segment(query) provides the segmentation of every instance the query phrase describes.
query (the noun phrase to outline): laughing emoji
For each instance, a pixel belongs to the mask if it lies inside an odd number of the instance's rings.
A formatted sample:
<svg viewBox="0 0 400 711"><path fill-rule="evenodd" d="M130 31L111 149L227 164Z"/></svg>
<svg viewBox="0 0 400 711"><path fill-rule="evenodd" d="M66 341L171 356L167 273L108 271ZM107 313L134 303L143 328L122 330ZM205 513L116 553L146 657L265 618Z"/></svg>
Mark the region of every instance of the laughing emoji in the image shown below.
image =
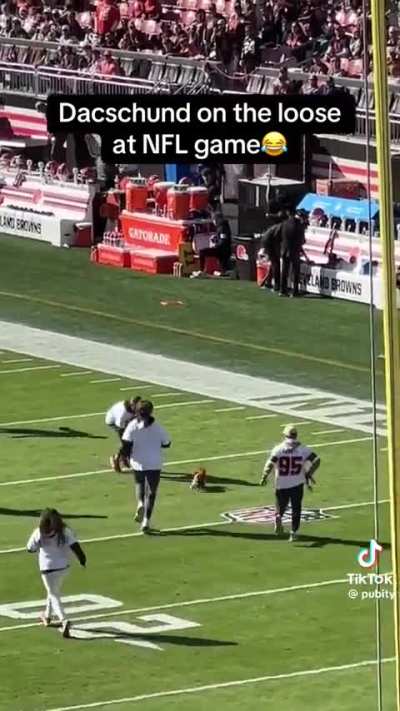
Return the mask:
<svg viewBox="0 0 400 711"><path fill-rule="evenodd" d="M278 157L287 152L287 141L283 134L279 132L273 131L265 135L260 143L262 144L261 151L272 157Z"/></svg>

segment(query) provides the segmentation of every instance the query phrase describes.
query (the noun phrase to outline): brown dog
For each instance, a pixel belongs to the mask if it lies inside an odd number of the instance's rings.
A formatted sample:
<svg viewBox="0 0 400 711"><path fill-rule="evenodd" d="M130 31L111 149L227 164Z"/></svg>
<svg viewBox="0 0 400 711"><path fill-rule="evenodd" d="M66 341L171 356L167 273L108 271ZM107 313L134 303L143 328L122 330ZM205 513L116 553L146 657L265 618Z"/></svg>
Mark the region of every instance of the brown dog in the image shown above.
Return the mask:
<svg viewBox="0 0 400 711"><path fill-rule="evenodd" d="M193 478L191 484L191 489L201 490L206 488L206 476L207 478L206 470L200 466L193 474Z"/></svg>

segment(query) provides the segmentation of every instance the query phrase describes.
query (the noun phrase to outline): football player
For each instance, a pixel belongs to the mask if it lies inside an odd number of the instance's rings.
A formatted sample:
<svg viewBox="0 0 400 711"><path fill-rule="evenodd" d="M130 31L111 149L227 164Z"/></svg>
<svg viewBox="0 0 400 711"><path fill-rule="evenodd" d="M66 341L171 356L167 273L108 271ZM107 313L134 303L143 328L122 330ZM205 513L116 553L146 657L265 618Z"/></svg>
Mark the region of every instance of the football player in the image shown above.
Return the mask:
<svg viewBox="0 0 400 711"><path fill-rule="evenodd" d="M275 518L275 532L278 536L283 534L282 519L289 503L291 504L292 524L289 540L292 542L297 540L301 519L303 493L305 484L312 490L311 483L315 483L313 477L320 465L320 457L309 448L301 444L298 438L297 428L289 424L284 430L284 440L273 449L265 465L260 484L265 485L271 472L275 472L276 511Z"/></svg>
<svg viewBox="0 0 400 711"><path fill-rule="evenodd" d="M105 418L105 423L118 434L119 439L122 443L122 436L127 426L135 417L139 406L141 402L141 398L139 395L128 400L115 403L107 412ZM119 453L110 456L110 466L120 472L121 467L121 463L128 466L127 462L124 459Z"/></svg>

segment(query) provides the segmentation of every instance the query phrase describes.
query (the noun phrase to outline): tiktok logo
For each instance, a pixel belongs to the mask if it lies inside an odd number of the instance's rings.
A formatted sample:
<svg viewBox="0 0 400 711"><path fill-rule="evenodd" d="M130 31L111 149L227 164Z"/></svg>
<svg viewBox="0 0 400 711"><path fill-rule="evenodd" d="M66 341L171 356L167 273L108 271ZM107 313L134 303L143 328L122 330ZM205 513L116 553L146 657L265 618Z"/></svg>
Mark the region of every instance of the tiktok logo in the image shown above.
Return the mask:
<svg viewBox="0 0 400 711"><path fill-rule="evenodd" d="M383 550L383 549L376 540L372 539L369 544L368 548L361 549L357 557L358 562L361 567L366 568L372 568L377 564L379 555Z"/></svg>

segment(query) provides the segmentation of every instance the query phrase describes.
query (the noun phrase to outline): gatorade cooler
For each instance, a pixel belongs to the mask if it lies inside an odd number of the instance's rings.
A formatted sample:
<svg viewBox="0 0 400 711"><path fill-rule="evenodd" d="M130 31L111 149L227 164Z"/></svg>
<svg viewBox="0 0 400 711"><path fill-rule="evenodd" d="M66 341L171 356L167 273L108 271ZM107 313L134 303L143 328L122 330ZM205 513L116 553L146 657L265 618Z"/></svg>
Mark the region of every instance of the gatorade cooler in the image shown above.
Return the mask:
<svg viewBox="0 0 400 711"><path fill-rule="evenodd" d="M126 185L126 208L129 212L140 211L146 211L147 207L148 191L147 181L143 178L134 178Z"/></svg>
<svg viewBox="0 0 400 711"><path fill-rule="evenodd" d="M174 187L175 183L171 182L162 181L154 182L153 188L155 200L156 212L158 214L163 214L167 207L167 193L170 188Z"/></svg>
<svg viewBox="0 0 400 711"><path fill-rule="evenodd" d="M184 220L188 218L190 207L190 196L187 185L176 185L168 190L167 195L167 212L169 219L176 220Z"/></svg>
<svg viewBox="0 0 400 711"><path fill-rule="evenodd" d="M264 259L258 259L256 263L256 273L257 283L259 287L264 286L266 280L270 272L271 264L268 260Z"/></svg>
<svg viewBox="0 0 400 711"><path fill-rule="evenodd" d="M193 187L189 187L188 191L190 198L190 211L202 211L207 210L209 204L208 191L206 187L200 186L195 186Z"/></svg>

